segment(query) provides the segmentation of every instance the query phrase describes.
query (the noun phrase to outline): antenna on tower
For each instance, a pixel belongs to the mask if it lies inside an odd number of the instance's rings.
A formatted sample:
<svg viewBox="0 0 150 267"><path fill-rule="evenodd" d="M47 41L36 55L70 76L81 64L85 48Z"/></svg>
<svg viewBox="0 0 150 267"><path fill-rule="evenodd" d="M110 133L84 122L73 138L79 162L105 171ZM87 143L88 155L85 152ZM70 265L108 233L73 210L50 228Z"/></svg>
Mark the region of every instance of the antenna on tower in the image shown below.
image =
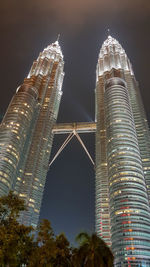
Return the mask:
<svg viewBox="0 0 150 267"><path fill-rule="evenodd" d="M59 42L60 34L58 34L57 39L56 41Z"/></svg>
<svg viewBox="0 0 150 267"><path fill-rule="evenodd" d="M110 34L110 29L108 27L107 32L109 36Z"/></svg>

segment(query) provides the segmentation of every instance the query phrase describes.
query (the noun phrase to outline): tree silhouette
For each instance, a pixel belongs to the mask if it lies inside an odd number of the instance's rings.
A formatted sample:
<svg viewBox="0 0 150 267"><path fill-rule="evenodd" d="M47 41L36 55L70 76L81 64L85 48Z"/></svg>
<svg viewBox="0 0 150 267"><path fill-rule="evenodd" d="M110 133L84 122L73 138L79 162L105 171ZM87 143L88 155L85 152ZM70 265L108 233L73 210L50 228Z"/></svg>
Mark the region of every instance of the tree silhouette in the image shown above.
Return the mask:
<svg viewBox="0 0 150 267"><path fill-rule="evenodd" d="M4 196L0 198L0 266L12 266L14 267L21 266L22 263L27 265L32 249L33 241L33 237L31 233L33 229L32 227L22 225L21 226L17 220L20 212L26 209L25 206L24 201L10 191L11 192L7 195L9 196Z"/></svg>
<svg viewBox="0 0 150 267"><path fill-rule="evenodd" d="M100 238L94 233L91 235L88 234L84 232L83 232L79 234L76 239L79 243L79 247L74 255L74 258L76 266L95 267L112 267L113 265L113 255L110 249L102 239Z"/></svg>

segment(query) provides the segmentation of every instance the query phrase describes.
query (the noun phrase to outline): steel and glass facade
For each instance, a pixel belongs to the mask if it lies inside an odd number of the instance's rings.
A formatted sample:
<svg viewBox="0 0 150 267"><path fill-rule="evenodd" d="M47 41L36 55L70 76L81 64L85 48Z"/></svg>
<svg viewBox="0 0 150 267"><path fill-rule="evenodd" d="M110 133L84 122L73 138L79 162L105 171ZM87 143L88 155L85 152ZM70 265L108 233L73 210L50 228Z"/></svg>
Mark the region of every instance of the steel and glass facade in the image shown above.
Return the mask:
<svg viewBox="0 0 150 267"><path fill-rule="evenodd" d="M64 66L63 56L58 41L50 45L40 54L38 58L33 64L28 76L17 90L9 106L1 124L0 129L0 194L1 196L8 193L10 189L13 189L21 198L25 200L28 209L21 214L20 218L20 222L28 225L37 226L44 187L47 173L49 166L48 167L53 138L52 130L57 118L62 92L62 85L64 74L63 70Z"/></svg>
<svg viewBox="0 0 150 267"><path fill-rule="evenodd" d="M149 174L150 164L150 136L147 122L137 83L132 68L131 64L124 50L118 42L110 36L103 44L99 56L97 67L96 96L96 119L97 123L96 138L96 231L112 248L115 258L115 266L150 266L150 219L149 188L150 178Z"/></svg>
<svg viewBox="0 0 150 267"><path fill-rule="evenodd" d="M63 56L58 41L48 46L34 62L28 76L17 90L9 106L0 126L0 196L8 193L11 188L26 202L28 209L21 214L19 222L37 227L42 198L48 167L49 160L53 139L55 133L87 132L96 131L96 231L112 249L115 257L115 266L121 267L125 266L150 266L150 144L150 135L147 121L137 82L134 75L131 64L124 50L117 40L109 36L100 49L97 67L95 96L96 104L96 123L55 124L57 118L62 92L62 86L64 74L63 70L64 66Z"/></svg>

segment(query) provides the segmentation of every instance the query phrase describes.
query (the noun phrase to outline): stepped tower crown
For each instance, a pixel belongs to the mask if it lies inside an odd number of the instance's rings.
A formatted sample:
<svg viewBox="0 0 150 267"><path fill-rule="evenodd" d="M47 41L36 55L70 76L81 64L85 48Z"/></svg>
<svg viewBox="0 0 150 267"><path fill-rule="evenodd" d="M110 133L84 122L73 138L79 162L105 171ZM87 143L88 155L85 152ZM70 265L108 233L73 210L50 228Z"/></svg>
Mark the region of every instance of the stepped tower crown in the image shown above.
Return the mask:
<svg viewBox="0 0 150 267"><path fill-rule="evenodd" d="M124 71L128 71L133 75L132 65L131 64L127 56L125 51L121 45L116 39L109 35L102 45L102 47L101 47L98 59L97 70L97 79L98 81L98 76L100 76L104 74L104 72L109 71L114 68L114 69L119 70L123 69Z"/></svg>

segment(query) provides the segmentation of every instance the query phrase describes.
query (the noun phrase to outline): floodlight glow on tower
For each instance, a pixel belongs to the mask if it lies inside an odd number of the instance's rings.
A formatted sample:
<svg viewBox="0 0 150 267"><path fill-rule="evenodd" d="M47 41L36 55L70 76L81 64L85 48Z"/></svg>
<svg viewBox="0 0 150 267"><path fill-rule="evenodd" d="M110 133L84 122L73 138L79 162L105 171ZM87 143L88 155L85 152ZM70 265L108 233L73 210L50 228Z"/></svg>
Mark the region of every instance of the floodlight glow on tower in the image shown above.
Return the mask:
<svg viewBox="0 0 150 267"><path fill-rule="evenodd" d="M150 266L150 147L150 133L138 85L130 62L124 50L117 40L109 36L100 49L96 72L96 111L95 122L65 123L60 124L56 123L62 92L62 86L64 74L63 70L64 64L62 52L58 40L47 47L40 53L38 58L34 61L28 76L17 90L9 106L0 126L0 196L7 194L11 188L26 202L28 209L20 214L20 222L28 225L37 226L46 177L49 167L74 136L76 136L96 170L96 233L111 247L114 254L116 267L131 266ZM96 132L96 162L95 164L79 134ZM66 139L49 165L49 160L54 134L62 134L68 134Z"/></svg>
<svg viewBox="0 0 150 267"><path fill-rule="evenodd" d="M149 192L150 175L149 171L150 167L150 135L144 110L139 91L138 84L135 78L130 61L121 45L113 37L109 36L103 44L98 58L96 84L96 119L97 123L96 138L96 231L112 248L115 258L115 266L128 266L128 263L134 266L148 266L150 263L150 222Z"/></svg>
<svg viewBox="0 0 150 267"><path fill-rule="evenodd" d="M28 76L17 90L8 108L5 116L2 122L0 130L1 159L0 162L0 195L7 194L10 189L13 189L19 196L25 200L28 210L21 213L20 220L23 223L27 225L37 226L45 182L48 169L49 160L53 138L52 130L57 118L62 92L62 85L64 74L63 70L64 64L62 52L58 40L56 42L51 44L40 53L36 61L34 61Z"/></svg>

